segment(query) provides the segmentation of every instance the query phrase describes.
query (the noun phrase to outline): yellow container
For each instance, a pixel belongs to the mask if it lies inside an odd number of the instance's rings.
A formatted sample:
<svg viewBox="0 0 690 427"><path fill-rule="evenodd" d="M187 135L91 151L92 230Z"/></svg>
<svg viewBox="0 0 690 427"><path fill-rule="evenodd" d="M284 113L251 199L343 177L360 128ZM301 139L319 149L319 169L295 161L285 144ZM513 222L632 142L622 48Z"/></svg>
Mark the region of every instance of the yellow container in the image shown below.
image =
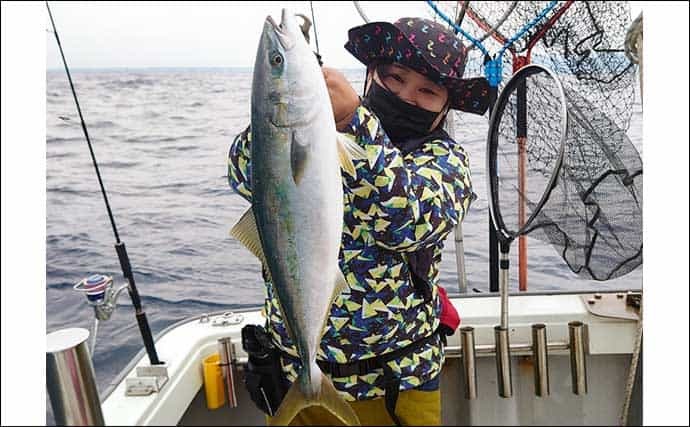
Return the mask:
<svg viewBox="0 0 690 427"><path fill-rule="evenodd" d="M216 409L224 405L226 400L222 370L219 364L220 358L219 353L214 353L203 359L203 372L206 401L207 408L210 410Z"/></svg>

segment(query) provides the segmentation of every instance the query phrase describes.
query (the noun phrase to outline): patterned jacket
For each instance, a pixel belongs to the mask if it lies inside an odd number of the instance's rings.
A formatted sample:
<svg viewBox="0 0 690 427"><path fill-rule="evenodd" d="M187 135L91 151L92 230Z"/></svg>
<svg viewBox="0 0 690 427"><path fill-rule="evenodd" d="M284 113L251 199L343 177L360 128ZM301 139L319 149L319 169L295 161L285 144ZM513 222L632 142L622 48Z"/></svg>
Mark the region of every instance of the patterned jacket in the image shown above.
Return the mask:
<svg viewBox="0 0 690 427"><path fill-rule="evenodd" d="M356 111L346 133L367 150L367 159L354 160L356 177L343 172L344 204L344 220L339 265L349 285L349 292L343 292L333 303L318 355L319 359L340 363L377 356L404 347L433 333L439 325L440 304L437 285L443 241L467 211L472 195L468 158L464 150L452 140L436 139L426 142L415 151L404 155L390 142L374 114L361 104ZM441 345L436 339L413 353L388 363L401 380L400 391L418 387L438 376L444 357ZM228 173L230 186L251 203L251 133L249 128L236 137L229 150ZM349 400L361 400L384 396L382 370L367 375L333 378L335 387ZM423 297L415 292L405 255L423 248L433 248L433 261L426 281L431 285L431 300L425 304ZM271 283L267 283L264 310L274 341L287 353L297 356L280 315L278 302ZM296 379L299 361L283 357L283 368L290 383Z"/></svg>

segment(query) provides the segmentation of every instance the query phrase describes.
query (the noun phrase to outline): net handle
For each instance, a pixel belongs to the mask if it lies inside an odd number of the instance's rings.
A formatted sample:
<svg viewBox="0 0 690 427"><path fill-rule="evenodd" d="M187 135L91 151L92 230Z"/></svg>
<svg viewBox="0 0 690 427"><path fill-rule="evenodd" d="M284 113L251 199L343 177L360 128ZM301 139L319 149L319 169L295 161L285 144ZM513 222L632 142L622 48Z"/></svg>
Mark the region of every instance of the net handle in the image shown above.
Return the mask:
<svg viewBox="0 0 690 427"><path fill-rule="evenodd" d="M536 64L531 64L522 68L511 77L497 100L490 118L487 142L486 166L488 181L489 212L499 233L499 239L503 242L510 242L522 234L531 224L544 206L557 182L559 172L562 166L567 138L568 120L568 112L565 92L559 79L549 68ZM500 209L498 186L498 166L496 161L499 131L499 125L509 97L528 76L543 72L547 73L557 86L561 102L561 137L558 154L547 186L541 198L530 216L517 232L511 233L507 228L503 220Z"/></svg>

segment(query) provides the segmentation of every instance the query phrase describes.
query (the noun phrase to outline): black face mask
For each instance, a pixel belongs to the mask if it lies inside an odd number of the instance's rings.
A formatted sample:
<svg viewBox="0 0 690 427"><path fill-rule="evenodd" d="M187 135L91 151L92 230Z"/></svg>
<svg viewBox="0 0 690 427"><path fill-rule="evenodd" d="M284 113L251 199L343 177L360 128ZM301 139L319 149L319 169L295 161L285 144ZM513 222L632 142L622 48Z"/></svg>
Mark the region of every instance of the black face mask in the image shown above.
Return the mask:
<svg viewBox="0 0 690 427"><path fill-rule="evenodd" d="M432 125L439 115L439 112L433 112L410 104L404 101L388 90L372 80L371 85L363 101L364 105L372 109L378 118L384 130L394 144L398 144L408 140L421 138L430 134Z"/></svg>

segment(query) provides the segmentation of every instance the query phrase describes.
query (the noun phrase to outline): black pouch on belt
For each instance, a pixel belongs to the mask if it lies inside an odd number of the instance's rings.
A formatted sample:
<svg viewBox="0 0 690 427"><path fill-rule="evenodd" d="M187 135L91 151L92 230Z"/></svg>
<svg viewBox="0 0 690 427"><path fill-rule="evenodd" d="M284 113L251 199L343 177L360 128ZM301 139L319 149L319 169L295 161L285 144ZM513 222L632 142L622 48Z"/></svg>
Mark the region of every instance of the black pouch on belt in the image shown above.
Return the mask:
<svg viewBox="0 0 690 427"><path fill-rule="evenodd" d="M287 390L288 383L282 371L279 351L272 342L269 333L260 325L248 325L242 328L242 345L248 356L248 361L245 370L245 385L252 400L262 411L268 415L273 416L280 405Z"/></svg>

